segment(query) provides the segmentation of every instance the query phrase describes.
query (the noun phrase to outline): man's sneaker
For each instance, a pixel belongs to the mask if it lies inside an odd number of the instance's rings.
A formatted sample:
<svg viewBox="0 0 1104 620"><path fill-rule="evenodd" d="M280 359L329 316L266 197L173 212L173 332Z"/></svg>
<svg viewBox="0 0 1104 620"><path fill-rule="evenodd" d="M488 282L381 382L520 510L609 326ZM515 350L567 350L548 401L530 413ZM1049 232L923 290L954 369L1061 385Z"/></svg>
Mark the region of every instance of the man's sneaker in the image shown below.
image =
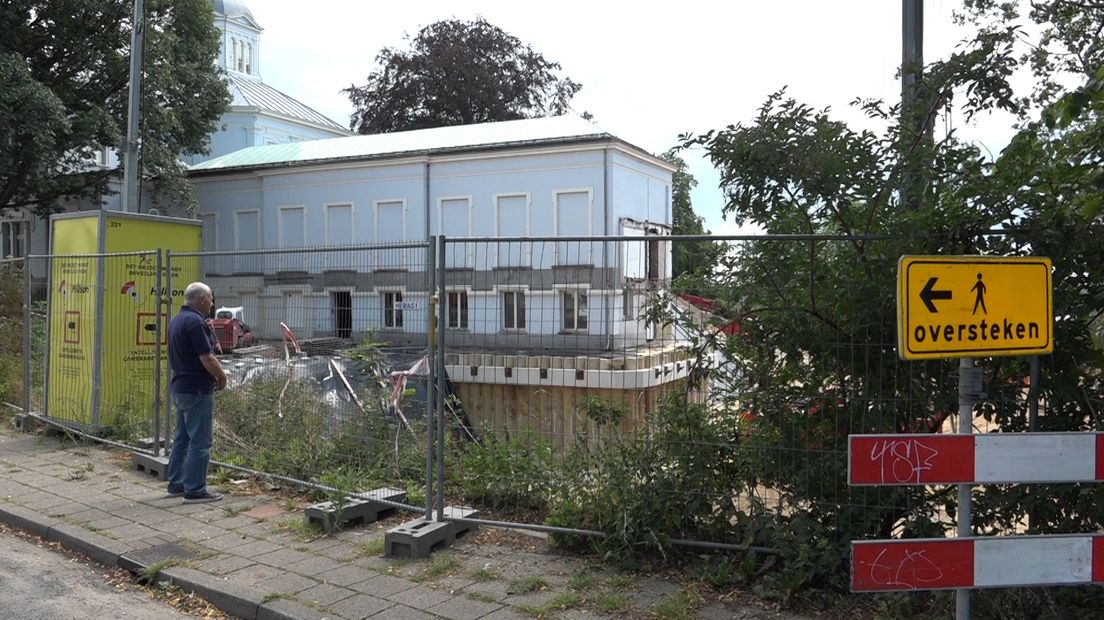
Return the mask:
<svg viewBox="0 0 1104 620"><path fill-rule="evenodd" d="M216 492L207 491L203 495L195 496L185 496L183 502L185 504L194 504L216 502L223 499L223 495Z"/></svg>

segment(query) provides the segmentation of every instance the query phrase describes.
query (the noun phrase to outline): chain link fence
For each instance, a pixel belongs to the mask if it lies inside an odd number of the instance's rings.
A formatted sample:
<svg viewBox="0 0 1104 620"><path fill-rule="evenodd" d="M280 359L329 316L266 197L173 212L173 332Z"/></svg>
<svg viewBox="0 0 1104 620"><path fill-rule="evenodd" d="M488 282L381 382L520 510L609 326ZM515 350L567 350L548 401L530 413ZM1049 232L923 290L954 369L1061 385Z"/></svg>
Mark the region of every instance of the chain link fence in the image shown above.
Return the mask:
<svg viewBox="0 0 1104 620"><path fill-rule="evenodd" d="M953 528L953 499L942 489L852 488L847 485L847 436L853 432L948 433L958 406L956 361L903 362L897 357L895 264L901 254L925 252L923 243L888 238L798 237L675 237L647 234L634 238L447 239L441 243L437 296L443 301L439 358L452 384L453 401L443 405L441 422L454 428L441 451L448 501L482 506L486 521L556 532L583 530L628 546L671 541L742 546L761 539L780 543L779 528L831 529L836 542L880 533L888 537L910 531L942 536ZM1029 363L1021 357L989 361L990 395L975 422L982 432L1028 421Z"/></svg>
<svg viewBox="0 0 1104 620"><path fill-rule="evenodd" d="M169 258L170 273L191 273L211 287L215 298L211 328L229 380L227 389L216 395L213 458L221 463L353 493L386 487L408 491L408 502L423 497L427 466L426 427L431 276L428 243L267 251L192 253L172 253ZM170 287L181 292L188 283L173 280ZM173 420L167 406L164 419Z"/></svg>
<svg viewBox="0 0 1104 620"><path fill-rule="evenodd" d="M29 256L22 261L23 286L22 349L23 360L22 409L43 414L51 422L71 430L111 439L137 450L149 451L159 432L157 412L160 407L165 354L164 341L165 314L161 294L161 261L158 251L130 253Z"/></svg>
<svg viewBox="0 0 1104 620"><path fill-rule="evenodd" d="M211 330L231 384L217 396L214 458L222 464L349 493L394 486L408 492L405 507L444 519L444 504L477 506L486 524L547 530L567 544L589 540L633 549L674 543L753 548L760 543L783 546L799 532L836 541L901 534L943 536L954 526L954 497L943 488L852 488L847 485L847 436L856 432L948 433L957 410L957 364L952 361L901 362L896 349L895 265L899 255L932 251L919 241L876 237L672 237L645 230L635 237L490 239L436 239L429 243L286 250L188 253L119 255L31 257L24 272L25 404L64 424L115 434L138 446L140 437L172 437L169 400L140 386L168 386L168 370L160 360L164 329L193 278L211 285L216 299ZM1047 357L1033 365L1022 357L986 361L988 399L977 409L977 430L1065 430L1050 413L1070 404L1064 395L1037 390L1062 367ZM985 515L987 526L1011 533L1028 528L1029 514L1013 505ZM157 275L151 287L127 287L148 261ZM1087 406L1100 402L1096 391L1084 393Z"/></svg>

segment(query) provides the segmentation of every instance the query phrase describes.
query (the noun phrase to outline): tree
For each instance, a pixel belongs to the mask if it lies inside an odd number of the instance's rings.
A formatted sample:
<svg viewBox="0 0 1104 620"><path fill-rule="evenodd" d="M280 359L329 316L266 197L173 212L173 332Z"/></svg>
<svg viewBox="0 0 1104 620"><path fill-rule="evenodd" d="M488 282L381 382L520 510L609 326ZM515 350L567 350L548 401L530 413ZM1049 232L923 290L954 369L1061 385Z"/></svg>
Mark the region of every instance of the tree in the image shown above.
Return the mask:
<svg viewBox="0 0 1104 620"><path fill-rule="evenodd" d="M355 108L351 118L351 128L363 134L382 133L445 126L538 117L563 114L581 85L567 78L556 77L561 65L549 61L515 37L479 17L476 21L444 20L425 26L410 43L410 50L383 48L376 57L378 68L370 74L363 86L353 85L341 91L348 95Z"/></svg>
<svg viewBox="0 0 1104 620"><path fill-rule="evenodd" d="M64 199L105 195L113 172L92 166L102 149L121 149L125 137L131 21L130 0L13 0L0 7L0 110L0 211L27 206L40 215L52 213ZM216 129L218 119L228 108L230 96L215 64L219 39L210 0L146 0L147 15L140 122L142 179L165 199L188 204L192 201L180 156L206 152L208 135Z"/></svg>
<svg viewBox="0 0 1104 620"><path fill-rule="evenodd" d="M698 182L689 171L686 162L678 154L677 149L670 149L660 157L677 167L672 177L671 199L672 203L672 235L706 235L711 233L704 227L704 219L693 210L691 192ZM710 241L682 241L673 243L673 277L684 275L708 275L712 270L722 248Z"/></svg>
<svg viewBox="0 0 1104 620"><path fill-rule="evenodd" d="M846 587L848 541L865 538L944 536L952 525L931 515L955 512L954 496L944 490L917 488L851 489L847 483L847 437L850 433L933 432L957 409L953 361L901 362L896 357L895 262L904 254L1049 255L1054 265L1055 353L1043 360L1041 431L1100 431L1104 399L1104 353L1092 338L1104 314L1104 219L1101 215L1104 159L1104 52L1097 35L1104 27L1104 2L1035 1L1027 17L1041 34L1024 52L1019 49L1025 31L1014 6L978 0L967 2L963 20L977 27L977 34L949 58L925 67L916 106L937 128L950 109L963 118L1000 108L1021 116L1013 142L994 160L949 130L928 143L900 125L896 107L873 101L856 101L885 130L857 130L779 92L771 95L753 120L694 137L685 146L702 146L720 171L726 197L725 214L777 234L822 235L802 241L768 240L739 244L723 255L711 281L720 306L739 319L740 333L720 344L702 339L702 354L720 345L730 366L711 370L728 392L728 407L716 408L717 424L745 429L733 478L716 482L720 488L772 489L783 506L762 516L742 516L746 537L793 551L782 584ZM1104 523L1104 492L1094 486L1050 485L1040 493L1024 486L990 487L976 496L974 523L983 532L1013 534L1032 515L1031 533L1097 532ZM975 412L1004 432L1026 430L1028 360L1014 357L984 360L988 397ZM903 210L897 193L902 175L922 167L926 186L917 209ZM1010 77L1019 66L1030 66L1037 78L1029 93L1016 93ZM1084 590L1065 599L1073 604L1099 604Z"/></svg>

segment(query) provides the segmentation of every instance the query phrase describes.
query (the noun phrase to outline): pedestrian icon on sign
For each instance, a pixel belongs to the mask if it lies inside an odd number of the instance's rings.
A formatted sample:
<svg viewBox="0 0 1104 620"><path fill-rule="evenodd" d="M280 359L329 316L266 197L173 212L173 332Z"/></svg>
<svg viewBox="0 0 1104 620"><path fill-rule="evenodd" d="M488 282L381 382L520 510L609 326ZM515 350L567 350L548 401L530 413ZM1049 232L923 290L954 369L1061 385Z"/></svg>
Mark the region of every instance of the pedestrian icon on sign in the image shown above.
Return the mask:
<svg viewBox="0 0 1104 620"><path fill-rule="evenodd" d="M971 290L977 292L972 314L976 314L979 304L984 314L987 314L987 310L984 299L985 293L987 288L982 279L982 273L977 273L977 281Z"/></svg>

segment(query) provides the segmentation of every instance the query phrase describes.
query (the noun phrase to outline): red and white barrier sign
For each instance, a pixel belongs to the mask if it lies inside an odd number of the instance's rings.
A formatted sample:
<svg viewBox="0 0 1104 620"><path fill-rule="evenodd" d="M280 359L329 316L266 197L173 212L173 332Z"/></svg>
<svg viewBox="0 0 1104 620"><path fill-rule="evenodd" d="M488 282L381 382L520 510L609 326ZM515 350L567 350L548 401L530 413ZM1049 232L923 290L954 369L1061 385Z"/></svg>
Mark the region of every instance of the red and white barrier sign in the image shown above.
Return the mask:
<svg viewBox="0 0 1104 620"><path fill-rule="evenodd" d="M1047 536L990 537L949 539L926 539L852 542L852 591L861 592L1088 584L1104 582L1104 536L1082 535L1051 535Z"/></svg>
<svg viewBox="0 0 1104 620"><path fill-rule="evenodd" d="M849 439L849 481L851 485L924 485L931 484L1085 482L1104 481L1104 433L993 433L974 435L852 435Z"/></svg>

